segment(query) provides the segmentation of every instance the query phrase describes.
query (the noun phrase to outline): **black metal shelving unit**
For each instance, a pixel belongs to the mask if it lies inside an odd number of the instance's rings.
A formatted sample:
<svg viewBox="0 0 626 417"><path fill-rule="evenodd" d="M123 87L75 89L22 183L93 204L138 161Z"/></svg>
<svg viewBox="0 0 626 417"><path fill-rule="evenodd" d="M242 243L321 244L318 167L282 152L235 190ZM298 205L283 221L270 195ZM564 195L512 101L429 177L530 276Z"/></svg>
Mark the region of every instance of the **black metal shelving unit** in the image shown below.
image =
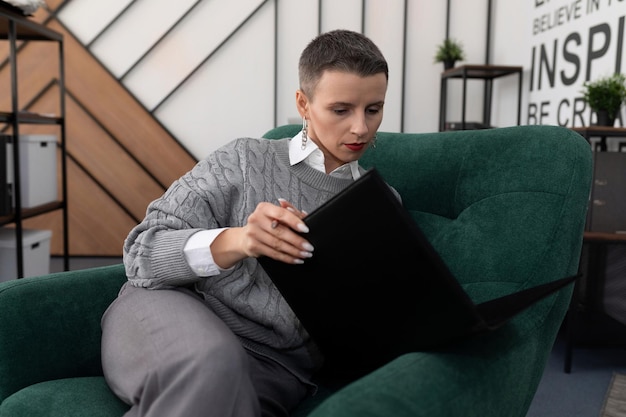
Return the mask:
<svg viewBox="0 0 626 417"><path fill-rule="evenodd" d="M17 274L20 279L24 274L23 231L23 220L56 210L62 210L62 218L64 269L69 271L69 247L67 191L66 137L65 120L65 93L63 35L46 27L11 9L3 7L0 11L0 42L8 41L11 91L11 111L0 111L0 123L11 131L7 134L12 142L13 174L13 185L14 207L10 214L0 216L0 225L15 224ZM27 124L54 125L60 127L60 139L58 144L61 154L61 200L30 208L22 209L20 171L20 159L18 142L20 126ZM49 42L58 46L59 61L58 76L60 108L58 115L52 116L38 114L23 110L20 106L18 90L19 83L18 76L18 43L22 41L40 41Z"/></svg>
<svg viewBox="0 0 626 417"><path fill-rule="evenodd" d="M519 66L477 65L463 65L446 70L441 74L440 97L439 131L465 129L470 126L466 119L467 93L467 81L472 79L481 80L485 83L485 94L483 106L483 121L479 124L481 128L486 128L491 127L491 118L493 85L493 81L498 78L510 75L518 75L517 108L517 125L521 124L521 104L523 67ZM447 122L447 93L448 81L452 79L460 79L462 82L462 98L461 121L455 129L451 129Z"/></svg>

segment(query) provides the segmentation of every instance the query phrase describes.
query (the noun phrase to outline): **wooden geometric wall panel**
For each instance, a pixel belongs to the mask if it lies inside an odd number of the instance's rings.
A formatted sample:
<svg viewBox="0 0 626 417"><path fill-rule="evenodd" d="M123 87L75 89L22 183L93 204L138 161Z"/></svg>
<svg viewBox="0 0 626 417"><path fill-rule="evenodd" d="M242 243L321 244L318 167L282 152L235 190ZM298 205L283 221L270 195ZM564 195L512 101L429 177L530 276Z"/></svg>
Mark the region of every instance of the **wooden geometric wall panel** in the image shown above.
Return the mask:
<svg viewBox="0 0 626 417"><path fill-rule="evenodd" d="M46 0L51 13L42 8L30 18L62 34L64 39L66 130L68 201L70 256L121 256L123 242L131 228L143 218L148 203L162 194L168 186L196 163L196 159L126 90L54 16L54 12L64 2ZM19 100L21 109L40 112L59 114L58 73L58 49L46 42L27 42L18 52ZM27 219L24 227L53 230L51 249L53 255L63 254L62 242L61 211ZM0 109L10 109L9 67L7 63L8 49L4 45L0 52L0 90ZM20 126L20 133L38 133L42 131L41 126Z"/></svg>

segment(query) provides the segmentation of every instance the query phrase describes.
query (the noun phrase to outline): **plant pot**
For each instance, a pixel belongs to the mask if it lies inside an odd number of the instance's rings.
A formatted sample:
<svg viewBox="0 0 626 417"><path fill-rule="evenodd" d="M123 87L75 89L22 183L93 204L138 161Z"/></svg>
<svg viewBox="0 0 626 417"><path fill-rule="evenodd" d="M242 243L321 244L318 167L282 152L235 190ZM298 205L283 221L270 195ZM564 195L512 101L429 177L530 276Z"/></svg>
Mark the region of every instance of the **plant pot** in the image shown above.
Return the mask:
<svg viewBox="0 0 626 417"><path fill-rule="evenodd" d="M450 69L454 67L455 65L456 60L444 60L443 63L444 67L444 71Z"/></svg>
<svg viewBox="0 0 626 417"><path fill-rule="evenodd" d="M616 118L614 115L612 118L607 110L598 110L597 112L596 110L597 120L597 125L600 126L604 126L613 127L615 123Z"/></svg>

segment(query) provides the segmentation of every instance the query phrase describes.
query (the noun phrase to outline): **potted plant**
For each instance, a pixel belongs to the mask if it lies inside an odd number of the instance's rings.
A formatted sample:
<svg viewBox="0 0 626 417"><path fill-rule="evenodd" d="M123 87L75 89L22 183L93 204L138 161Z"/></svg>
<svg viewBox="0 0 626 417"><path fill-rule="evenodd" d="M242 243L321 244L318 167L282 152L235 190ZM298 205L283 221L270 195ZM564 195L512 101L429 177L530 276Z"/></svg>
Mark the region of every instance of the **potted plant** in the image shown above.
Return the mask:
<svg viewBox="0 0 626 417"><path fill-rule="evenodd" d="M626 98L626 76L620 72L615 74L597 79L593 81L586 81L583 85L583 99L597 115L597 124L603 126L613 126L616 119Z"/></svg>
<svg viewBox="0 0 626 417"><path fill-rule="evenodd" d="M442 62L444 65L444 70L450 69L455 66L456 61L461 61L465 59L465 53L462 44L458 41L452 38L446 38L442 43L437 46L437 51L435 57L435 62Z"/></svg>

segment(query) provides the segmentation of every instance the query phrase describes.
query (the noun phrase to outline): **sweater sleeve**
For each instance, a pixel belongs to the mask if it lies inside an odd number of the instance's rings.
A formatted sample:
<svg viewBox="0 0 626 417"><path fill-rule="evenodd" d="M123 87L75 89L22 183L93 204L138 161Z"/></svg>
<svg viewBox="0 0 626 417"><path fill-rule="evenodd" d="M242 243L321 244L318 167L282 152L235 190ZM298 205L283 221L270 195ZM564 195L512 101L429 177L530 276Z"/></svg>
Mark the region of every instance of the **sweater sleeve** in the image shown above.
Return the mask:
<svg viewBox="0 0 626 417"><path fill-rule="evenodd" d="M142 222L132 229L124 243L124 263L129 280L133 286L152 288L163 288L193 284L201 279L193 271L188 264L184 252L184 247L187 241L192 235L201 230L230 226L226 213L230 212L231 197L234 185L243 183L234 150L224 149L199 162L193 169L174 182L162 196L149 204L146 215Z"/></svg>

